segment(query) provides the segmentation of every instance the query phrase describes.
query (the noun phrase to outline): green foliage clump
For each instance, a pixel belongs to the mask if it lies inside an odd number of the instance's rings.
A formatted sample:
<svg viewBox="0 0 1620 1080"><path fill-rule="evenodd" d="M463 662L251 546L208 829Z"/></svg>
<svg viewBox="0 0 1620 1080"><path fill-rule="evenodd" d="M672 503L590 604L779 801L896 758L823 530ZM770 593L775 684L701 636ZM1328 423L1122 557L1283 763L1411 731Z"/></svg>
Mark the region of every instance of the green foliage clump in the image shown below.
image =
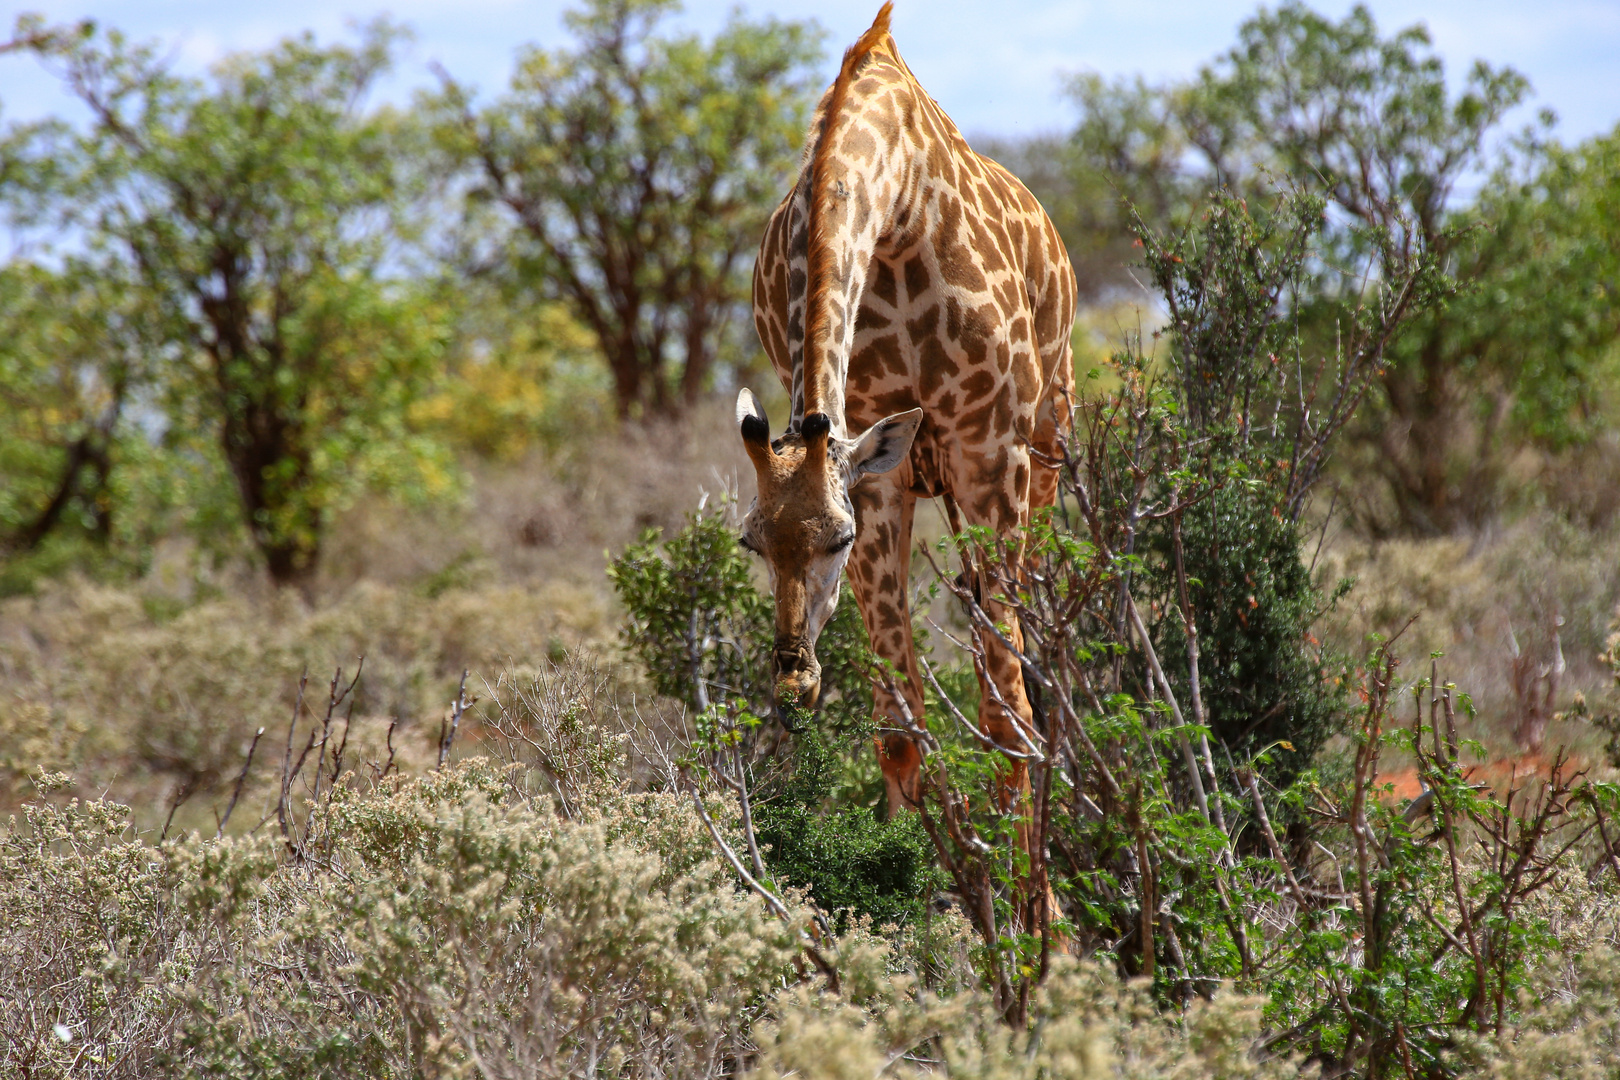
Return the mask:
<svg viewBox="0 0 1620 1080"><path fill-rule="evenodd" d="M1344 696L1329 674L1328 659L1312 632L1323 598L1304 561L1299 527L1283 515L1270 496L1240 483L1220 488L1184 513L1181 524L1185 571L1199 640L1199 675L1206 722L1212 738L1241 760L1282 741L1289 745L1274 751L1273 779L1282 784L1311 762L1323 743L1343 726ZM1161 650L1185 681L1187 673L1185 632L1179 618L1163 618L1155 625ZM1158 532L1149 539L1156 554L1157 588L1175 589L1169 538Z"/></svg>
<svg viewBox="0 0 1620 1080"><path fill-rule="evenodd" d="M1343 694L1328 677L1328 659L1312 630L1325 601L1306 563L1300 517L1335 448L1336 437L1373 384L1386 341L1447 291L1444 279L1428 264L1411 266L1376 313L1346 310L1338 357L1311 358L1312 343L1302 336L1296 309L1314 300L1307 265L1323 251L1324 201L1306 192L1292 189L1266 198L1215 193L1199 219L1169 239L1159 238L1138 218L1146 265L1170 308L1170 418L1189 445L1160 483L1173 491L1196 492L1181 511L1144 524L1144 583L1164 604L1154 629L1160 650L1192 703L1190 630L1196 634L1199 696L1211 737L1240 760L1282 742L1272 777L1283 784L1307 764L1343 718ZM1298 402L1319 396L1329 399L1313 409Z"/></svg>
<svg viewBox="0 0 1620 1080"><path fill-rule="evenodd" d="M766 865L786 883L806 889L823 908L884 923L910 920L919 913L935 882L932 847L913 814L881 822L871 808L871 785L851 784L852 757L869 756L872 662L858 609L846 590L816 646L822 666L822 701L814 718L805 717L780 770L754 781L754 823ZM737 542L735 527L723 513L699 511L690 516L686 527L664 541L650 532L615 559L608 572L627 614L623 638L659 691L697 710L717 710L745 718L771 715L770 652L774 629L770 598L754 587L750 563ZM757 723L738 733L753 747L760 737ZM853 805L833 796L854 794Z"/></svg>
<svg viewBox="0 0 1620 1080"><path fill-rule="evenodd" d="M760 716L769 715L772 704L769 659L774 630L772 600L755 586L752 565L737 540L737 530L723 506L716 511L703 507L688 516L686 527L664 541L651 529L611 561L607 574L627 614L622 637L660 693L700 710L723 699ZM822 700L817 706L828 728L848 734L869 721L871 656L858 609L846 587L818 642L817 654L822 666Z"/></svg>
<svg viewBox="0 0 1620 1080"><path fill-rule="evenodd" d="M737 536L722 513L707 513L701 508L689 517L688 526L663 543L657 530L649 530L610 563L607 575L627 613L623 637L660 693L702 711L717 691L750 703L764 701L769 675L761 658L767 656L771 630L771 601L753 586L750 565L738 554ZM762 639L767 642L767 652L755 648Z"/></svg>
<svg viewBox="0 0 1620 1080"><path fill-rule="evenodd" d="M796 736L789 770L783 777L762 786L753 814L758 840L769 848L764 859L773 873L786 883L806 890L819 908L839 915L845 927L850 919L868 918L875 926L907 924L918 919L944 881L936 867L934 850L917 814L900 814L883 821L870 806L838 804L828 798L842 765L834 739L812 727ZM866 739L845 747L845 753L870 754Z"/></svg>
<svg viewBox="0 0 1620 1080"><path fill-rule="evenodd" d="M1463 219L1472 226L1461 254L1459 274L1473 284L1448 308L1430 347L1442 349L1465 381L1512 394L1507 416L1481 410L1479 416L1504 421L1514 436L1548 447L1587 443L1595 433L1614 425L1616 401L1611 392L1620 359L1615 347L1620 338L1620 128L1567 147L1552 141L1531 141L1520 147L1520 159L1502 162Z"/></svg>

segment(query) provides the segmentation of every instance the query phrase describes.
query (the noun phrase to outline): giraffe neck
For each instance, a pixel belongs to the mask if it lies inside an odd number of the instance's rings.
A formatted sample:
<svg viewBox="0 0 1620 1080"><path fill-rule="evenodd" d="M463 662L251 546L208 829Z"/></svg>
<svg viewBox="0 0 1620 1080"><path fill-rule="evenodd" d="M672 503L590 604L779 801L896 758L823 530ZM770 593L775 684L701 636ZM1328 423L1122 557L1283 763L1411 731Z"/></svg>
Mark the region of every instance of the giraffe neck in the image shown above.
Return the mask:
<svg viewBox="0 0 1620 1080"><path fill-rule="evenodd" d="M811 239L812 248L819 248L826 268L820 282L814 282L807 294L802 413L826 413L836 435L848 437L845 427L845 392L857 316L869 269L883 233L890 208L877 205L875 198L883 178L864 168L851 168L839 162L833 197L820 210L827 232Z"/></svg>
<svg viewBox="0 0 1620 1080"><path fill-rule="evenodd" d="M893 73L906 71L886 34L869 43L863 38L846 58L838 80L824 101L820 137L795 195L806 231L804 349L795 379L794 422L797 427L806 413L827 414L834 434L846 438L845 387L859 306L871 262L885 236L911 216L907 200L915 198L921 185L905 182L914 171L911 147L905 138L887 138L873 126L873 109L884 115L888 131L896 131ZM860 78L860 64L873 59L891 60L890 80Z"/></svg>
<svg viewBox="0 0 1620 1080"><path fill-rule="evenodd" d="M845 65L850 77L842 95L837 82L824 98L813 130L819 134L790 198L783 239L788 271L786 343L792 368L793 410L790 427L800 429L806 413L827 414L834 434L846 438L846 386L858 315L875 255L897 261L913 248L934 243L930 228L948 229L953 237L969 200L958 187L984 175L956 126L921 88L886 33L866 48L860 65ZM961 258L972 258L959 242L954 249Z"/></svg>

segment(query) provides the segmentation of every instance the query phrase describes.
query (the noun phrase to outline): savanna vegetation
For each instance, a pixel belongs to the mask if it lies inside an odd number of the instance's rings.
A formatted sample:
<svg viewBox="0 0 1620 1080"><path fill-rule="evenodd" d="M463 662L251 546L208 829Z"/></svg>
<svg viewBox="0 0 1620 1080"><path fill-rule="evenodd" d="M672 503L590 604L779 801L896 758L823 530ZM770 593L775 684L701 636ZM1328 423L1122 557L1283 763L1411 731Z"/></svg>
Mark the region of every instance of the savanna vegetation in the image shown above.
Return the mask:
<svg viewBox="0 0 1620 1080"><path fill-rule="evenodd" d="M1620 1077L1620 130L1569 146L1549 116L1510 128L1533 88L1507 67L1446 72L1419 27L1388 34L1361 8L1337 21L1293 2L1252 16L1233 47L1181 84L1073 78L1074 129L1025 141L974 139L1026 179L1061 226L1088 302L1074 340L1082 392L1060 460L1060 503L1014 539L924 524L914 573L928 715L887 717L924 751L924 807L890 818L872 748L874 663L848 597L822 636L823 700L788 731L772 717L770 597L735 528L749 478L725 397L764 368L746 313L750 258L764 219L797 168L824 31L740 13L707 40L673 29L671 0L587 0L568 18L571 46L521 50L510 86L483 93L443 71L406 106L372 99L409 29L379 20L338 45L303 36L190 77L116 30L20 18L0 62L44 64L82 110L0 130L0 203L11 241L0 275L0 888L0 1074L19 1077L314 1076ZM977 731L974 637L1002 632L980 607L988 588L1018 615L1037 722L1014 747ZM1034 788L1025 820L993 797L1007 755L1026 760Z"/></svg>

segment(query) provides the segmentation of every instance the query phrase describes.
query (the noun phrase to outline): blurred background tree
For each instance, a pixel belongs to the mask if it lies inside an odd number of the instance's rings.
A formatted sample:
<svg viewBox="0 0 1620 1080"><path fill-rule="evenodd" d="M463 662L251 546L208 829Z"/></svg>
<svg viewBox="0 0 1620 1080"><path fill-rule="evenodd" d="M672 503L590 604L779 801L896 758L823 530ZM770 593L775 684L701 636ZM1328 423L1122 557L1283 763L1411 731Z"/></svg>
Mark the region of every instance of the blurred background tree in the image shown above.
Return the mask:
<svg viewBox="0 0 1620 1080"><path fill-rule="evenodd" d="M141 308L130 304L125 282L71 270L57 272L24 262L0 268L0 388L0 467L9 481L0 492L1 544L14 555L33 554L54 534L69 532L103 546L114 531L114 509L111 490L115 447L134 388L149 375L145 354L150 328L141 324Z"/></svg>
<svg viewBox="0 0 1620 1080"><path fill-rule="evenodd" d="M443 364L443 378L409 409L410 425L439 439L447 446L472 459L507 465L523 460L533 449L560 450L580 426L613 425L612 390L593 337L559 301L536 302L523 290L492 276L463 279L457 290L455 323Z"/></svg>
<svg viewBox="0 0 1620 1080"><path fill-rule="evenodd" d="M1471 469L1450 461L1443 480L1464 521L1475 526L1489 524L1505 498L1503 474L1517 451L1527 445L1549 453L1580 450L1613 426L1613 387L1620 371L1620 213L1620 133L1619 129L1572 147L1530 139L1495 170L1463 217L1470 227L1456 272L1474 285L1454 299L1442 319L1427 326L1421 347L1444 358L1457 372L1453 394L1475 431L1476 465Z"/></svg>
<svg viewBox="0 0 1620 1080"><path fill-rule="evenodd" d="M808 23L732 18L712 42L660 31L660 22L678 8L672 0L591 0L564 18L580 42L572 53L531 49L523 53L507 94L485 107L474 107L471 90L445 75L443 93L430 104L449 158L466 168L469 199L504 208L513 229L498 235L499 250L474 259L500 267L542 298L561 300L593 335L611 373L619 416L672 415L696 402L721 359L753 364L754 347L731 339L747 303L750 262L766 217L789 183L806 125L821 37Z"/></svg>
<svg viewBox="0 0 1620 1080"><path fill-rule="evenodd" d="M390 276L390 263L413 232L402 211L412 194L410 121L388 109L367 112L362 104L403 32L380 21L366 28L358 47L317 47L307 34L261 54L230 57L205 81L180 78L164 68L154 50L89 26L30 30L28 43L93 115L84 131L53 121L14 131L6 149L18 181L6 187L15 220L26 226L53 228L79 239L81 265L135 286L148 355L167 359L154 369L153 393L172 422L195 417L211 426L236 488L243 520L274 583L307 587L316 570L323 531L335 511L362 486L436 490L448 484L448 462L433 443L408 430L405 410L437 374L449 314L432 281ZM128 367L106 354L97 383L128 393Z"/></svg>
<svg viewBox="0 0 1620 1080"><path fill-rule="evenodd" d="M1510 140L1502 122L1531 89L1518 72L1477 61L1454 92L1422 26L1383 36L1364 6L1336 22L1297 2L1247 19L1236 46L1189 81L1161 84L1079 75L1069 90L1083 118L1066 142L1011 146L1009 156L1041 159L1025 173L1050 205L1078 262L1100 262L1088 277L1096 294L1127 287L1128 204L1157 229L1182 228L1205 192L1219 185L1250 196L1278 175L1311 185L1329 201L1328 233L1349 263L1372 230L1387 229L1395 238L1377 272L1388 279L1414 259L1429 259L1458 279L1459 295L1393 344L1379 390L1356 425L1360 461L1383 480L1383 496L1364 490L1357 509L1363 525L1377 532L1442 533L1483 525L1502 507L1505 461L1519 445L1556 446L1590 436L1600 420L1591 398L1611 370L1616 321L1613 208L1612 136L1566 151L1532 131ZM1321 314L1332 308L1299 298L1305 331L1330 341L1338 328ZM1342 289L1344 281L1328 272L1323 282Z"/></svg>

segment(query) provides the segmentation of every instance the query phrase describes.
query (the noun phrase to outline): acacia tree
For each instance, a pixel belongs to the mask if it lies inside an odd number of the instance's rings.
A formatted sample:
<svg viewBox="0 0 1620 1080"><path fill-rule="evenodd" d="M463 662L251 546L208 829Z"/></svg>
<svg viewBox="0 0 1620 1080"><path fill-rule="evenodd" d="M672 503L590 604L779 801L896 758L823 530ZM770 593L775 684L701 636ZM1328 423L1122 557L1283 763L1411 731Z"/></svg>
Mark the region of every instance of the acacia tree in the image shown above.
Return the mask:
<svg viewBox="0 0 1620 1080"><path fill-rule="evenodd" d="M1180 227L1208 189L1219 185L1251 196L1279 172L1315 188L1329 203L1330 262L1353 263L1376 246L1376 280L1397 279L1425 260L1448 270L1461 286L1453 303L1435 308L1391 344L1374 399L1355 433L1387 485L1393 511L1370 525L1436 533L1474 524L1494 511L1505 432L1529 438L1562 437L1600 372L1602 351L1613 338L1613 292L1604 285L1603 259L1572 260L1579 232L1601 238L1600 214L1569 207L1597 207L1596 167L1583 172L1533 140L1520 141L1513 167L1501 167L1471 203L1462 189L1492 165L1505 115L1526 98L1530 86L1517 71L1476 62L1455 92L1421 25L1383 37L1367 9L1358 6L1338 22L1297 3L1288 3L1244 22L1236 46L1187 83L1154 86L1081 77L1071 91L1084 117L1064 151L1076 176L1103 176L1158 229ZM1305 295L1299 307L1303 330L1330 342L1337 328L1330 318L1311 318L1335 309L1336 296L1313 307ZM1580 174L1588 195L1561 203L1551 193ZM1586 224L1558 241L1560 214L1572 225L1584 215ZM1104 220L1116 238L1127 231L1128 217ZM1523 318L1528 308L1558 312L1557 319ZM1324 284L1337 290L1344 279L1326 273ZM1081 190L1073 179L1053 190Z"/></svg>
<svg viewBox="0 0 1620 1080"><path fill-rule="evenodd" d="M750 259L771 206L790 181L795 150L804 133L818 34L805 23L732 19L713 41L657 32L660 21L678 8L674 0L591 0L565 20L580 42L573 53L527 49L504 97L475 109L470 90L447 77L436 105L443 142L453 160L469 167L471 203L502 207L514 229L503 241L502 263L544 299L562 299L594 335L611 372L620 415L672 414L692 402L705 387L747 294Z"/></svg>
<svg viewBox="0 0 1620 1080"><path fill-rule="evenodd" d="M1620 127L1568 149L1557 144L1533 145L1494 172L1468 216L1477 225L1461 258L1461 275L1477 284L1452 302L1447 313L1448 346L1463 373L1491 379L1492 411L1503 415L1513 428L1546 445L1559 447L1584 440L1602 423L1602 396L1616 374L1615 342L1620 341Z"/></svg>
<svg viewBox="0 0 1620 1080"><path fill-rule="evenodd" d="M103 546L112 534L114 510L111 492L115 444L124 426L127 405L147 370L147 327L141 326L141 308L128 302L127 284L77 272L74 266L60 272L20 261L0 268L0 472L7 480L0 492L0 550L14 556L36 551L50 536L68 529Z"/></svg>
<svg viewBox="0 0 1620 1080"><path fill-rule="evenodd" d="M398 30L380 21L367 29L358 47L319 47L307 36L223 61L207 80L184 79L164 69L155 52L89 25L51 30L35 19L20 23L17 39L56 72L93 118L82 131L56 121L10 132L7 148L18 181L6 190L14 222L81 235L84 263L131 282L147 306L152 344L170 354L154 373L154 400L168 402L174 423L198 416L212 428L235 485L244 521L276 584L308 586L315 571L325 522L358 485L418 478L434 450L405 428L404 409L433 372L446 320L422 288L388 281L383 271L403 232L397 211L411 194L399 118L363 107L367 90L387 67Z"/></svg>

